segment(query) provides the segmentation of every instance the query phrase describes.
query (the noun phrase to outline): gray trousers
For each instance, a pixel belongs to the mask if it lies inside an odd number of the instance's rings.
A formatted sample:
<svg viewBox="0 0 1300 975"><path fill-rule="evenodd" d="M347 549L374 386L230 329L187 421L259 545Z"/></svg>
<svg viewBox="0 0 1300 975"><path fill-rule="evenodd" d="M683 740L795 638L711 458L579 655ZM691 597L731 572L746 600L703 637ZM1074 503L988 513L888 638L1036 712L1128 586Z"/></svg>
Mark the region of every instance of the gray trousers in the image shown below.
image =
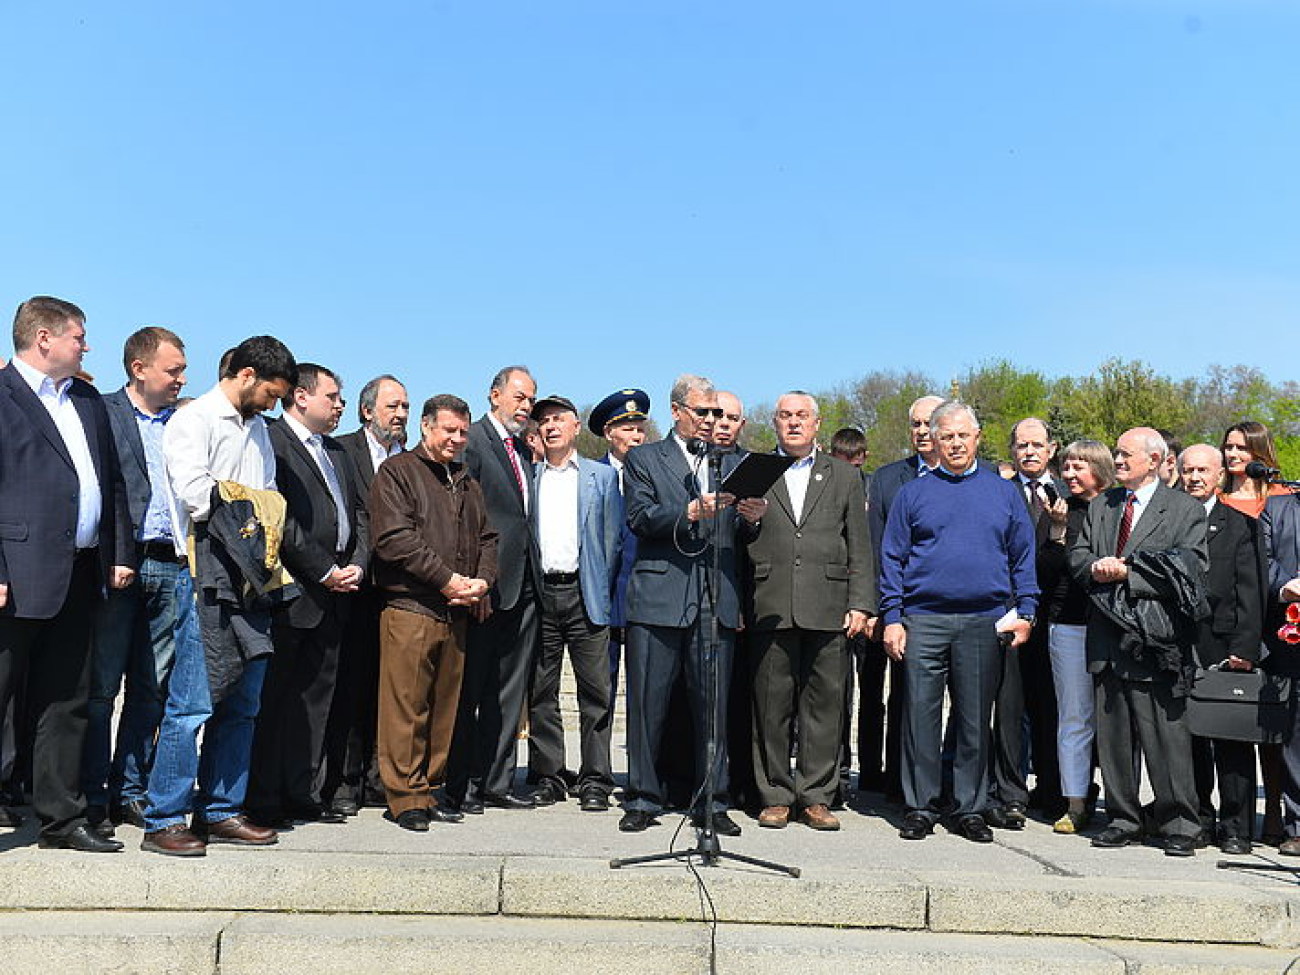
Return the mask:
<svg viewBox="0 0 1300 975"><path fill-rule="evenodd" d="M1108 666L1095 676L1098 756L1105 790L1105 803L1111 826L1138 832L1142 825L1137 756L1143 754L1155 799L1154 820L1162 836L1195 836L1200 828L1190 734L1185 723L1185 699L1173 697L1167 681L1127 681Z"/></svg>
<svg viewBox="0 0 1300 975"><path fill-rule="evenodd" d="M907 636L904 664L906 696L903 720L903 751L902 782L906 810L921 813L933 822L949 810L956 817L981 813L987 805L992 746L991 716L1001 674L1003 651L996 638L994 616L915 614L904 618ZM945 688L951 697L949 728L953 758L951 803L944 803L942 775L943 730L942 713Z"/></svg>

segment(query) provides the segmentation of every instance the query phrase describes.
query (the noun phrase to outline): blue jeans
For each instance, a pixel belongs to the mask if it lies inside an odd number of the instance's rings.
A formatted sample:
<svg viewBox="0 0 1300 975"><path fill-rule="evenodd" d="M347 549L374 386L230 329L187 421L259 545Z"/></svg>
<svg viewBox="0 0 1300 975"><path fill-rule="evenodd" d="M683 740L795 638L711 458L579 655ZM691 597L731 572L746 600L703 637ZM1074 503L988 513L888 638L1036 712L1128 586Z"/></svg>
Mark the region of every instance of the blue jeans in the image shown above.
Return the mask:
<svg viewBox="0 0 1300 975"><path fill-rule="evenodd" d="M142 562L137 579L128 589L110 591L96 618L88 714L88 724L82 760L82 785L89 807L117 805L145 798L148 775L153 760L155 736L163 715L167 684L174 658L174 636L177 620L176 586L180 567L175 563L146 558ZM118 728L116 748L111 750L111 725L113 705L125 676L126 692Z"/></svg>
<svg viewBox="0 0 1300 975"><path fill-rule="evenodd" d="M174 665L149 782L146 828L150 832L184 822L188 813L209 824L241 814L247 786L251 744L267 660L264 656L248 661L238 682L214 709L212 705L195 593L190 573L181 571L176 579L177 619ZM269 615L264 619L244 617L252 626L269 628ZM205 729L201 756L197 739L200 728Z"/></svg>

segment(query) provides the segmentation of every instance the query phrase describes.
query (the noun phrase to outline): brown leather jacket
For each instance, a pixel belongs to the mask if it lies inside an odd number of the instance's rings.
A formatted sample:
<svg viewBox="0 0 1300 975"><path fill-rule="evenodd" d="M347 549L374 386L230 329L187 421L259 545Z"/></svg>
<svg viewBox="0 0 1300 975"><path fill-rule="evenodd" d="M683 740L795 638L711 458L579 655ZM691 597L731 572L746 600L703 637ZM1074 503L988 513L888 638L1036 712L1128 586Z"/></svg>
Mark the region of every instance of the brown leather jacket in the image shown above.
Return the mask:
<svg viewBox="0 0 1300 975"><path fill-rule="evenodd" d="M488 521L481 488L460 463L445 465L430 460L420 447L386 459L373 479L370 496L370 525L376 585L385 593L386 605L447 619L452 609L441 591L454 573L485 580L490 587L496 579L497 534Z"/></svg>

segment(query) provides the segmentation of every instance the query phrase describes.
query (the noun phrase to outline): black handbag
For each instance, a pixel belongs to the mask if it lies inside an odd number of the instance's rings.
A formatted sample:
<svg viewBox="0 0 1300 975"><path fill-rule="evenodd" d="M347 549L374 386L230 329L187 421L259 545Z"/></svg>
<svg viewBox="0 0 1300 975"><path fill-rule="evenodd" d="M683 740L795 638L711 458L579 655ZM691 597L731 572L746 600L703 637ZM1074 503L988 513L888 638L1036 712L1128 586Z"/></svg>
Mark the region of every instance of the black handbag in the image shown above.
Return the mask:
<svg viewBox="0 0 1300 975"><path fill-rule="evenodd" d="M1292 725L1292 690L1290 678L1266 673L1257 668L1250 671L1198 667L1188 701L1186 711L1189 730L1195 736L1261 743L1281 743L1289 737Z"/></svg>

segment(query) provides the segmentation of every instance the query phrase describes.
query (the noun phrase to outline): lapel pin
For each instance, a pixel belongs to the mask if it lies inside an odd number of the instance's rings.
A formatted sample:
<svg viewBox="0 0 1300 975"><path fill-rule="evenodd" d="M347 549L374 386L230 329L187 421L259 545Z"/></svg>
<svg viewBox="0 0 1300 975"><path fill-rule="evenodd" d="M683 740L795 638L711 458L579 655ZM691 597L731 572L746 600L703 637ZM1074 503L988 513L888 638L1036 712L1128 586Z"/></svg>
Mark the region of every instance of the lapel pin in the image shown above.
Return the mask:
<svg viewBox="0 0 1300 975"><path fill-rule="evenodd" d="M818 473L814 475L814 479L817 481L821 481L823 479L823 475L820 473Z"/></svg>

